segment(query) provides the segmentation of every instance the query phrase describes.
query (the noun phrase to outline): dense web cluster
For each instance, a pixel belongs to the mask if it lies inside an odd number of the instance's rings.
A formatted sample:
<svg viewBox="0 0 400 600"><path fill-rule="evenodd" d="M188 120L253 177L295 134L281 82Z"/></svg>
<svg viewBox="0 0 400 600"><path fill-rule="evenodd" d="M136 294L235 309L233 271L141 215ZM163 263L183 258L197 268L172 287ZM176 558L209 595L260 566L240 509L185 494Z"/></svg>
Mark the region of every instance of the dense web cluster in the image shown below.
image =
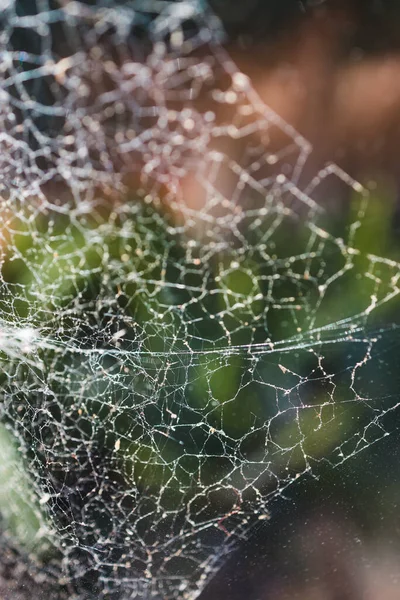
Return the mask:
<svg viewBox="0 0 400 600"><path fill-rule="evenodd" d="M399 289L399 263L369 253L362 232L369 201L367 190L334 165L315 168L311 145L260 100L247 76L239 71L224 49L222 25L203 3L192 1L69 2L62 0L3 0L0 4L0 254L1 461L0 506L4 536L41 561L41 573L72 598L195 599L241 537L273 515L272 505L299 477L316 475L322 462L336 466L389 433L395 424L396 396L371 376L371 364L384 370L382 340L390 337L394 348L398 330L382 323Z"/></svg>

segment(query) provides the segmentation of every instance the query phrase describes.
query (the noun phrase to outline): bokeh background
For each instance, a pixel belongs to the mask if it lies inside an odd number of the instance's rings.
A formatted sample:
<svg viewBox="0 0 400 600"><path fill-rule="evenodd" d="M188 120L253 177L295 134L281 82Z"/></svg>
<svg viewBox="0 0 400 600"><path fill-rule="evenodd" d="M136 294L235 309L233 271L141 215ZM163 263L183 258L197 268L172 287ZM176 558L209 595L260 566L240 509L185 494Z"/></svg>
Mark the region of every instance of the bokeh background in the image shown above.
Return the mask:
<svg viewBox="0 0 400 600"><path fill-rule="evenodd" d="M232 46L236 59L250 75L262 98L313 142L316 151L315 162L332 159L373 190L375 216L371 215L367 245L376 243L379 228L386 231L378 245L400 251L399 218L400 80L400 5L397 1L299 2L249 2L234 11L229 2L211 1L223 17L234 39ZM400 596L400 502L399 432L394 431L391 436L371 446L336 469L322 467L318 477L303 480L272 508L273 520L263 524L237 552L201 598L217 599L226 596L234 600L244 597L279 600L397 600ZM392 393L398 396L399 346L384 356L385 370L371 373L371 378L392 379ZM389 322L398 320L400 306L395 302L386 318ZM335 196L341 211L346 211L347 201ZM341 300L346 303L348 298L345 292Z"/></svg>
<svg viewBox="0 0 400 600"><path fill-rule="evenodd" d="M210 4L224 22L229 36L227 46L242 70L247 73L264 101L311 141L315 150L303 176L308 178L329 160L334 160L347 172L364 183L372 194L359 249L400 260L399 148L400 144L400 6L396 0L332 2L250 0L245 3L210 0ZM323 461L313 469L313 475L303 478L270 505L271 519L260 522L248 539L241 542L226 565L203 592L202 600L232 599L267 600L397 600L400 596L400 466L400 417L394 410L387 425L391 433L336 468ZM29 576L30 562L23 564L8 548L1 560L0 598L53 598L54 588ZM373 390L383 388L393 406L397 404L400 376L400 345L396 338L390 337L378 356L369 366ZM329 195L318 199L334 216L338 233L352 220L353 199L350 191L342 195L334 189ZM21 506L8 523L29 549L30 528L35 529L33 512ZM339 315L362 290L353 282L334 297ZM376 316L379 327L400 322L399 302L395 300ZM330 439L316 439L322 457L326 448L337 443L342 427L329 433ZM343 417L350 427L354 416L350 409ZM4 466L2 472L4 490L10 476ZM16 271L12 276L17 279L22 275ZM4 448L1 454L11 460Z"/></svg>

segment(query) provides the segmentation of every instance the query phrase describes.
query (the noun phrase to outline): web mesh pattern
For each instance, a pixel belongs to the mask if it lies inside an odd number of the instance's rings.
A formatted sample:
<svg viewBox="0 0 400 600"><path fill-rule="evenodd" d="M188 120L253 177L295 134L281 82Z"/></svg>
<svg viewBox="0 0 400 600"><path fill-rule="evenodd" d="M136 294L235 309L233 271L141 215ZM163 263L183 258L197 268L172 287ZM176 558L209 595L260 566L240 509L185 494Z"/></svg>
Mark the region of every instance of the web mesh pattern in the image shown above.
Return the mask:
<svg viewBox="0 0 400 600"><path fill-rule="evenodd" d="M1 6L0 165L1 218L0 343L2 396L0 415L18 450L8 451L6 464L12 467L11 503L25 502L32 507L38 526L29 544L40 554L55 556L59 583L75 598L84 598L88 588L95 598L197 598L239 538L270 517L270 504L301 476L314 474L322 461L334 467L389 433L397 400L369 379L370 362L379 359L383 338L397 339L396 328L382 328L375 318L398 292L399 265L393 260L368 254L362 242L363 219L368 207L368 191L332 164L310 176L311 146L265 105L223 49L221 25L205 6L194 2L144 2L96 3L5 0ZM344 197L352 208L340 236L335 199ZM9 514L2 521L11 529Z"/></svg>

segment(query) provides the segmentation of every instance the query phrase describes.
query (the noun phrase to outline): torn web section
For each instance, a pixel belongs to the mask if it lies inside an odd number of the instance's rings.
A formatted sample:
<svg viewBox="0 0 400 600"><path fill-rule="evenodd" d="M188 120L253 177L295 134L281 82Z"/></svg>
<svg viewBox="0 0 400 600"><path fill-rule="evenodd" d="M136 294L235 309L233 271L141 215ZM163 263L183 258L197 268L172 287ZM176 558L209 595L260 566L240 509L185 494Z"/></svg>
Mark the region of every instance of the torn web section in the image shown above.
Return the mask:
<svg viewBox="0 0 400 600"><path fill-rule="evenodd" d="M5 331L2 417L14 432L52 526L54 547L60 554L60 580L78 595L89 589L99 597L196 598L236 540L267 515L270 504L303 474L317 474L321 461L336 465L389 432L396 403L391 388L371 387L370 368L382 354L383 331L366 328L378 304L397 294L397 263L360 252L356 234L363 228L361 208L350 226L341 214L333 228L321 189L331 176L360 196L359 204L366 204L364 190L334 167L321 171L305 190L298 179L310 146L263 105L214 39L211 27L194 12L186 27L171 27L176 15L172 7L154 27L148 55L136 62L125 23L132 23L135 10L102 12L77 2L53 14L45 9L40 19L27 20L35 27L54 18L77 47L46 66L55 90L64 89L56 107L64 116L48 137L30 138L32 116L45 110L34 101L23 114L24 131L12 126L6 153L5 183L14 192L3 200L5 213L1 305ZM339 304L340 296L348 294L347 274L360 282L354 303ZM66 196L42 183L55 175L70 186ZM12 80L17 92L27 73L13 64ZM129 187L132 165L139 170L140 189ZM9 94L9 111L18 112L18 96L28 91ZM54 170L45 169L38 159L46 152ZM28 80L42 81L41 73L29 68ZM21 199L18 194L23 181L28 182ZM389 334L396 349L396 329ZM109 52L118 43L117 57ZM40 40L50 48L42 31Z"/></svg>

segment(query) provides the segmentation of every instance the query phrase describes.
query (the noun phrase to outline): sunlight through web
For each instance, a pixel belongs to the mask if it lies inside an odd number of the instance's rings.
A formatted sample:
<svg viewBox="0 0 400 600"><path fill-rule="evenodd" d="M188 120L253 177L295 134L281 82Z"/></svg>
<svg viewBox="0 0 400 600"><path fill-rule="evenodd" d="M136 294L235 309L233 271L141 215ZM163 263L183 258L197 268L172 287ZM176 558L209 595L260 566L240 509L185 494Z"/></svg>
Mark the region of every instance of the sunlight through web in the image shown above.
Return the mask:
<svg viewBox="0 0 400 600"><path fill-rule="evenodd" d="M96 598L197 598L237 542L270 516L270 504L303 475L315 475L321 462L336 466L388 434L397 399L371 382L370 365L380 359L384 339L396 345L397 329L382 326L378 316L398 293L399 266L397 261L367 253L361 232L368 207L368 190L334 165L313 169L312 146L260 100L247 76L239 71L224 49L222 26L203 4L192 2L124 2L93 7L88 2L8 1L1 9L0 201L1 217L0 349L2 364L1 421L14 439L21 459L3 452L3 460L18 466L6 476L13 494L28 500L37 523L22 541L11 515L0 506L4 524L18 543L54 560L58 583L76 598L85 598L88 588ZM329 212L326 196L345 198L349 209Z"/></svg>

